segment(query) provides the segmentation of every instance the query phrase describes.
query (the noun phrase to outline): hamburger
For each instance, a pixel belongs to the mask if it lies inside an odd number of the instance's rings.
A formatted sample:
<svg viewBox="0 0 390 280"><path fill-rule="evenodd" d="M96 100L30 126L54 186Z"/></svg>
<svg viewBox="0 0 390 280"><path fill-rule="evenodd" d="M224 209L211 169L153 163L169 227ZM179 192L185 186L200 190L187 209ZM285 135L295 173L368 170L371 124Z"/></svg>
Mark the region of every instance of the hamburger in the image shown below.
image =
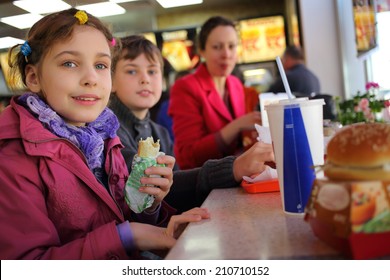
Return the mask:
<svg viewBox="0 0 390 280"><path fill-rule="evenodd" d="M340 130L335 135L328 143L327 148L326 163L324 167L324 174L328 179L337 180L390 180L390 125L385 123L359 123L347 126Z"/></svg>
<svg viewBox="0 0 390 280"><path fill-rule="evenodd" d="M310 197L305 210L305 219L310 225L315 235L336 249L355 259L366 259L379 257L390 254L390 191L389 187L390 183L390 125L383 123L359 123L346 126L338 131L329 142L327 146L327 155L324 167L325 178L319 178L314 181Z"/></svg>

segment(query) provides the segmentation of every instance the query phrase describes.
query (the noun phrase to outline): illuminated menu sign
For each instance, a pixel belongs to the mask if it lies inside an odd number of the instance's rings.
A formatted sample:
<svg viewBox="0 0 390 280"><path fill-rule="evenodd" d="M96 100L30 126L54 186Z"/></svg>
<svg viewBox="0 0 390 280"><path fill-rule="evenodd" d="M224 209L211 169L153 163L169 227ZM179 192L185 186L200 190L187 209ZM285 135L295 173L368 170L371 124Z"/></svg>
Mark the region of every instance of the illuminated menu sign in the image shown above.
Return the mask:
<svg viewBox="0 0 390 280"><path fill-rule="evenodd" d="M257 18L239 21L239 30L241 42L241 46L239 50L240 63L247 63L265 61L273 60L278 56L282 55L286 47L286 41L284 19L282 16L271 16L269 17Z"/></svg>

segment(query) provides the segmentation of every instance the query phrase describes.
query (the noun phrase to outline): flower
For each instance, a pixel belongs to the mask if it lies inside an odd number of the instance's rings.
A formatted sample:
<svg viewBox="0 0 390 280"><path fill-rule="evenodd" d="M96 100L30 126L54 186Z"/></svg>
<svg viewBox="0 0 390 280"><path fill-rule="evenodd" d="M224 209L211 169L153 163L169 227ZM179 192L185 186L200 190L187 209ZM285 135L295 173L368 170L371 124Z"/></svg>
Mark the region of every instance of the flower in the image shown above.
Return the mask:
<svg viewBox="0 0 390 280"><path fill-rule="evenodd" d="M378 97L378 93L379 87L378 83L372 82L366 84L366 93L357 92L357 94L350 99L341 102L339 97L336 97L337 117L339 122L344 125L361 122L379 122L383 121L383 117L390 108L390 101L381 99Z"/></svg>

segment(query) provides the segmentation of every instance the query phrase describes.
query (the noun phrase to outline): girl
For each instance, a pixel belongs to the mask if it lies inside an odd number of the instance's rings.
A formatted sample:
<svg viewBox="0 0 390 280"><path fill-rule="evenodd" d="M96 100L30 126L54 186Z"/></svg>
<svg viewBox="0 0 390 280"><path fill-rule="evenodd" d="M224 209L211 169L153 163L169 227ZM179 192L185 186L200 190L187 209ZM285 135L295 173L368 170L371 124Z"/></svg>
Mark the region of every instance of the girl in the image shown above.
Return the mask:
<svg viewBox="0 0 390 280"><path fill-rule="evenodd" d="M164 249L172 247L183 224L210 216L205 209L193 209L182 215L170 217L174 210L162 201L172 185L172 170L175 160L170 156L159 157L158 162L167 166L149 168L145 173L159 175L160 178L142 178L141 183L156 185L160 188L142 187L141 191L155 196L155 203L141 214L133 214L125 203L123 191L128 175L128 171L120 151L121 145L116 133L118 122L114 114L106 107L111 89L111 49L115 41L108 29L96 18L82 11L71 9L44 17L33 26L11 65L20 72L22 80L30 91L18 97L14 97L0 117L0 218L1 222L0 239L0 259L123 259L140 257L139 250ZM15 46L10 50L10 54L20 49ZM168 224L166 228L153 226Z"/></svg>

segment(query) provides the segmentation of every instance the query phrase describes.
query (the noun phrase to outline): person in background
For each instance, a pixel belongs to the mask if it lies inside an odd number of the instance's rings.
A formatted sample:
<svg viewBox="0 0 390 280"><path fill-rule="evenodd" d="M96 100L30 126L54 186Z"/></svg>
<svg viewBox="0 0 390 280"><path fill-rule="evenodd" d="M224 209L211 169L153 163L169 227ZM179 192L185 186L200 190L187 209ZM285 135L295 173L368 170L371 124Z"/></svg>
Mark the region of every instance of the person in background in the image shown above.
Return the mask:
<svg viewBox="0 0 390 280"><path fill-rule="evenodd" d="M141 258L140 251L171 248L182 229L188 222L199 221L210 216L206 209L196 208L180 215L171 216L175 211L163 201L172 184L172 170L175 160L172 156L161 156L156 161L167 166L148 168L144 173L158 177L142 177L140 183L156 185L160 188L142 186L139 191L155 196L155 201L152 206L138 214L131 212L124 199L124 188L129 174L120 150L122 146L116 132L119 126L116 116L106 107L111 93L111 53L115 40L110 32L98 18L74 8L45 16L30 28L25 43L11 48L9 55L13 76L19 74L30 92L12 98L11 103L0 115L0 216L1 223L0 238L0 259L118 259Z"/></svg>
<svg viewBox="0 0 390 280"><path fill-rule="evenodd" d="M288 46L285 50L281 59L286 75L290 88L292 93L298 97L310 97L315 94L320 93L320 84L319 80L315 74L307 68L304 64L304 56L301 48L296 46ZM268 92L278 93L281 92L285 92L284 84L281 78L279 77L270 86L267 91Z"/></svg>
<svg viewBox="0 0 390 280"><path fill-rule="evenodd" d="M245 99L243 87L239 79L231 74L236 64L238 37L234 22L223 17L216 16L208 19L201 28L198 39L199 53L204 60L194 73L177 80L173 85L170 92L170 103L168 114L172 117L175 142L174 151L180 169L187 169L201 166L207 159L219 159L225 156L241 154L243 150L241 135L241 130L252 129L255 123L261 123L261 117L260 112L252 112L245 115Z"/></svg>
<svg viewBox="0 0 390 280"><path fill-rule="evenodd" d="M112 66L113 70L113 94L110 106L119 119L120 127L117 133L125 147L122 152L127 164L129 171L131 171L131 163L134 155L137 151L137 141L140 137L138 130L142 130L143 137L153 136L155 140L160 139L162 151L166 153L170 151L171 143L168 139L166 129L152 122L148 117L148 109L156 103L161 95L162 79L162 65L163 61L159 49L151 42L142 36L134 35L121 39L122 50L114 55ZM239 186L243 176L250 176L260 173L265 169L264 162L274 160L271 144L257 143L255 147L238 157L231 156L216 160L209 160L201 167L188 170L174 170L173 175L173 183L169 192L165 199L169 204L177 209L179 213L187 211L195 207L200 206L211 190L215 188L226 188ZM137 130L136 126L141 120L148 129L143 126ZM160 136L164 137L161 142Z"/></svg>
<svg viewBox="0 0 390 280"><path fill-rule="evenodd" d="M156 123L150 117L150 109L158 103L162 95L162 83L164 62L160 50L150 41L141 35L132 35L121 39L121 51L113 59L112 67L113 71L112 84L112 94L109 106L117 116L120 124L117 133L124 147L121 151L126 161L129 171L131 171L132 158L137 154L139 140L152 136L156 142L158 138L160 142L160 150L166 154L173 156L173 143L167 129Z"/></svg>

